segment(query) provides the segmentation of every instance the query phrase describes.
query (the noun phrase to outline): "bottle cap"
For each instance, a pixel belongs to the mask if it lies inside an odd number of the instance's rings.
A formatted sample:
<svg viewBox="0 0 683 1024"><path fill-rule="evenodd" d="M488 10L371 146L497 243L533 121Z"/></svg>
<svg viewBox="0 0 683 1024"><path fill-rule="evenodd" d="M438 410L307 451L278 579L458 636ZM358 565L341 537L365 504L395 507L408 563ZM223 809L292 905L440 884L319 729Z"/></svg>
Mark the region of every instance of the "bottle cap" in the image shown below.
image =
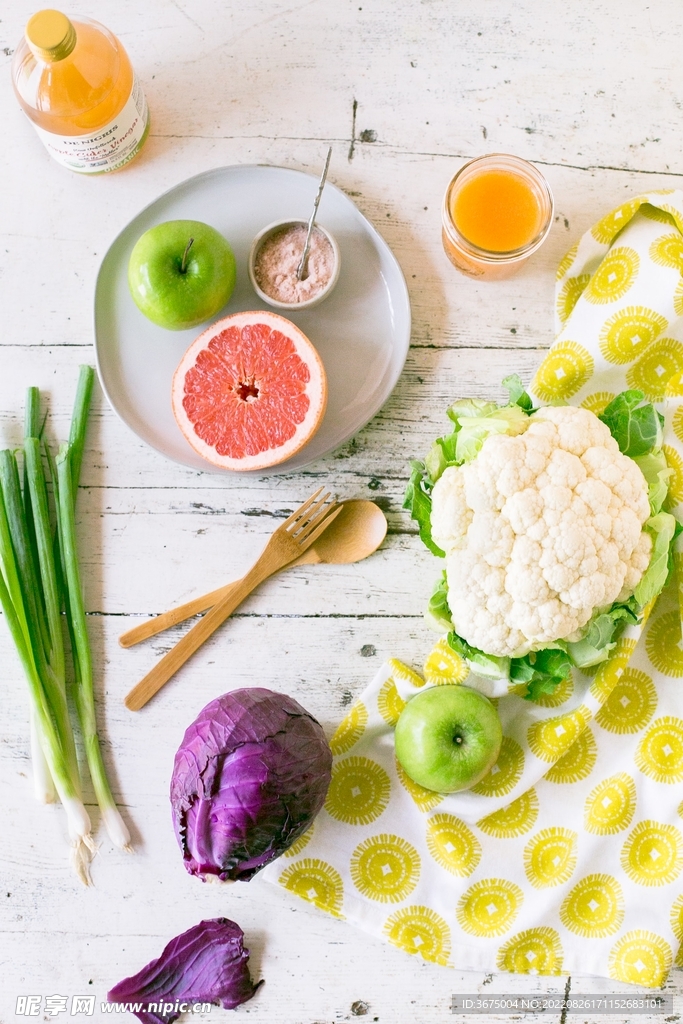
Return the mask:
<svg viewBox="0 0 683 1024"><path fill-rule="evenodd" d="M30 49L38 59L48 62L55 62L63 60L72 52L76 44L76 33L74 27L68 18L61 12L51 9L47 9L38 12L30 18L25 31L25 38Z"/></svg>

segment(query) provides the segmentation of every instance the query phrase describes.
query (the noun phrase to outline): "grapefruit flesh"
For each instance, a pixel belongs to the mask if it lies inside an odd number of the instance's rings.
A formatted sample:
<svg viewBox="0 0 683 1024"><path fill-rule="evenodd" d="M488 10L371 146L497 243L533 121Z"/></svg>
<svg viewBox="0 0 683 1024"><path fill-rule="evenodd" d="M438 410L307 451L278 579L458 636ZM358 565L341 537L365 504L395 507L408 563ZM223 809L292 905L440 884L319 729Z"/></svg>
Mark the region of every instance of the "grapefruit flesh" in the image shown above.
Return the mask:
<svg viewBox="0 0 683 1024"><path fill-rule="evenodd" d="M263 469L285 461L301 449L317 431L325 411L327 392L325 371L319 356L308 338L290 321L274 313L260 311L234 314L216 322L196 339L184 355L174 375L172 394L173 411L181 430L194 450L217 467L239 471Z"/></svg>

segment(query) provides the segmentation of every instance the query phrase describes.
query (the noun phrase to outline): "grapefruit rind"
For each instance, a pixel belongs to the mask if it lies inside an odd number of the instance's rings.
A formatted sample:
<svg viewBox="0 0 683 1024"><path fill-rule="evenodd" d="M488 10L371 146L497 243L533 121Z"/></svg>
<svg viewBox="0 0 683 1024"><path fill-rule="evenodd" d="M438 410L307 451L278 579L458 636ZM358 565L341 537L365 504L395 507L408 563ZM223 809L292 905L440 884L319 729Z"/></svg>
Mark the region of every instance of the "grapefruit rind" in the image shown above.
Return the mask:
<svg viewBox="0 0 683 1024"><path fill-rule="evenodd" d="M231 315L216 322L198 336L186 351L175 372L172 385L172 408L178 426L192 448L204 459L218 468L234 471L252 471L269 468L290 459L310 441L322 423L327 403L327 381L324 366L314 346L298 327L286 318L269 311L250 311ZM309 400L308 410L290 438L283 443L251 455L245 454L237 458L221 454L211 445L201 438L187 412L183 401L186 396L185 384L188 373L194 368L201 353L209 347L209 343L222 332L231 328L242 328L266 323L272 331L279 332L291 341L298 356L307 367L310 375L303 392Z"/></svg>

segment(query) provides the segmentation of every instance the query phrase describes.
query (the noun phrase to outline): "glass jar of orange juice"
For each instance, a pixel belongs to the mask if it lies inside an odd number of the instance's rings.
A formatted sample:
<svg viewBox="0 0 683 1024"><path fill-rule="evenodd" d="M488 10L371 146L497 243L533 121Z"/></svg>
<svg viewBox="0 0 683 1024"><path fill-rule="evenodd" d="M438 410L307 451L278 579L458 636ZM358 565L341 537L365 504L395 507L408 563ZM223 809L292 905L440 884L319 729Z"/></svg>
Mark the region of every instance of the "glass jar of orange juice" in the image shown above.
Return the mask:
<svg viewBox="0 0 683 1024"><path fill-rule="evenodd" d="M552 193L543 175L528 161L506 154L490 154L468 162L458 171L449 184L444 199L442 214L442 239L446 254L457 269L470 276L493 280L507 277L514 273L544 241L551 227L554 208Z"/></svg>
<svg viewBox="0 0 683 1024"><path fill-rule="evenodd" d="M43 10L34 15L27 24L24 38L15 51L12 66L13 86L20 104L52 157L61 164L75 171L91 174L117 170L135 157L144 143L149 127L149 115L144 93L121 42L103 26L87 18L70 19L57 10Z"/></svg>

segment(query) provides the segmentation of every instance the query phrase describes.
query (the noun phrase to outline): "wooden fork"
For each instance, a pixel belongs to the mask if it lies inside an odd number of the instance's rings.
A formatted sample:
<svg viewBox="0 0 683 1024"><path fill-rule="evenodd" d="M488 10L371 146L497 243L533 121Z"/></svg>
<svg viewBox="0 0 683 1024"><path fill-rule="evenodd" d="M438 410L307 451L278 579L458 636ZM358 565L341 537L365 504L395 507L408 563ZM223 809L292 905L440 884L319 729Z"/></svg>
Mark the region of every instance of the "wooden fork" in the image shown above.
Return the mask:
<svg viewBox="0 0 683 1024"><path fill-rule="evenodd" d="M119 638L119 643L121 647L128 649L150 638L203 612L207 611L230 593L242 582L239 580L232 582L156 616L125 632ZM291 568L303 564L315 564L315 551L306 552L281 568Z"/></svg>
<svg viewBox="0 0 683 1024"><path fill-rule="evenodd" d="M206 614L154 667L126 696L124 703L131 710L140 710L215 631L260 583L306 551L318 538L337 516L343 507L332 500L329 492L320 497L323 488L320 488L275 530L262 553L248 573L231 588L229 593Z"/></svg>

